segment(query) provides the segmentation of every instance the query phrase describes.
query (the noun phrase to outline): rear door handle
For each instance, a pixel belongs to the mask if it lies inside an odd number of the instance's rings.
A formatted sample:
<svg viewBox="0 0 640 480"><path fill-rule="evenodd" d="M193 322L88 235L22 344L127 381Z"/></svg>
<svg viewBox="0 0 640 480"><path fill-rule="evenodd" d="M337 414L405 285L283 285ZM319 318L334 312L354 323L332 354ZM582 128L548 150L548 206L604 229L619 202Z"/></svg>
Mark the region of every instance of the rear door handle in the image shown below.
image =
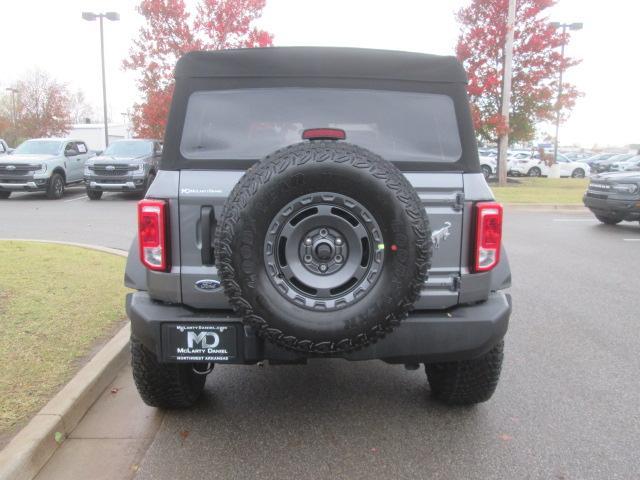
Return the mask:
<svg viewBox="0 0 640 480"><path fill-rule="evenodd" d="M201 250L201 257L203 265L214 265L213 237L213 232L215 228L216 221L215 218L213 206L203 206L201 209L201 222L200 220L202 245Z"/></svg>

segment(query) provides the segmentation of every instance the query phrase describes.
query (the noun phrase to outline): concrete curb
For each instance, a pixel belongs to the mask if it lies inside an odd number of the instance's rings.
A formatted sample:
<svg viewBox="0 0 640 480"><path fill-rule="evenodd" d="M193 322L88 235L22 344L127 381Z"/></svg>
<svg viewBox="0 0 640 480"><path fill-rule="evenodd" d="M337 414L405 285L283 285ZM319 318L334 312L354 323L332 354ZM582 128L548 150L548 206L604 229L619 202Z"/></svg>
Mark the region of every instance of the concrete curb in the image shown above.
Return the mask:
<svg viewBox="0 0 640 480"><path fill-rule="evenodd" d="M56 244L79 247L103 252L121 256L126 257L128 256L128 252L123 250L112 248L80 243L74 242L60 241L48 240L37 239L19 238L7 238L1 237L0 241L19 241L41 243Z"/></svg>
<svg viewBox="0 0 640 480"><path fill-rule="evenodd" d="M11 441L0 453L0 480L30 480L34 478L76 426L107 386L115 379L117 374L126 363L129 357L129 346L130 326L126 325L64 386L62 390L49 401ZM6 239L1 240L11 240L61 244L87 248L126 257L126 252L110 248L67 242L53 242L30 239Z"/></svg>

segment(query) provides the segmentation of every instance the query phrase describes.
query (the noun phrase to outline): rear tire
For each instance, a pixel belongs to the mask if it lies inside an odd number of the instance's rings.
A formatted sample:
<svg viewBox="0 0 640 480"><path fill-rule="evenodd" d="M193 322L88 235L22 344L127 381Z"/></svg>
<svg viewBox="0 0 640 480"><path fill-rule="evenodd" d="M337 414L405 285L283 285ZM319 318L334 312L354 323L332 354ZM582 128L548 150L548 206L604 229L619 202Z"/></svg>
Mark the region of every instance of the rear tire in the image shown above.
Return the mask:
<svg viewBox="0 0 640 480"><path fill-rule="evenodd" d="M585 176L585 172L582 168L578 168L574 170L573 171L571 175L572 178L584 178Z"/></svg>
<svg viewBox="0 0 640 480"><path fill-rule="evenodd" d="M481 167L481 171L485 179L485 180L489 180L492 174L492 171L490 167L486 165L482 165Z"/></svg>
<svg viewBox="0 0 640 480"><path fill-rule="evenodd" d="M615 225L619 224L622 220L622 219L616 217L612 217L603 215L595 215L598 220L602 223L608 225Z"/></svg>
<svg viewBox="0 0 640 480"><path fill-rule="evenodd" d="M0 199L8 199L10 197L11 193L12 192L2 191L0 193Z"/></svg>
<svg viewBox="0 0 640 480"><path fill-rule="evenodd" d="M90 200L100 200L103 194L103 192L99 190L95 190L87 189L86 192L87 195Z"/></svg>
<svg viewBox="0 0 640 480"><path fill-rule="evenodd" d="M527 175L530 177L539 177L541 176L541 172L540 168L536 167L532 167L528 172Z"/></svg>
<svg viewBox="0 0 640 480"><path fill-rule="evenodd" d="M62 175L58 173L54 173L49 180L46 193L48 199L60 199L64 195L65 185L65 181Z"/></svg>
<svg viewBox="0 0 640 480"><path fill-rule="evenodd" d="M206 376L194 372L191 364L167 364L158 362L155 354L147 349L136 339L132 336L131 341L132 364L133 376L138 392L145 403L150 406L167 409L189 408L200 398L205 382Z"/></svg>
<svg viewBox="0 0 640 480"><path fill-rule="evenodd" d="M444 404L451 405L472 405L489 400L495 391L499 380L503 359L504 340L500 342L484 355L475 359L456 362L426 364L425 368L433 397Z"/></svg>

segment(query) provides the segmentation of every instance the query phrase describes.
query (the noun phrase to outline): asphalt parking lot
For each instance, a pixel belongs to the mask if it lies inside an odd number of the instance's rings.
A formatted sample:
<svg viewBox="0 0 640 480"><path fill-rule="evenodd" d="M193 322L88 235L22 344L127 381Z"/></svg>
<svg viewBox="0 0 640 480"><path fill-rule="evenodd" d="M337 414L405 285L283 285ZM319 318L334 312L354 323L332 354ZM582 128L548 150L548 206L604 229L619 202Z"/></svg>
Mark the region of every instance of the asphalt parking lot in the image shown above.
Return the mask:
<svg viewBox="0 0 640 480"><path fill-rule="evenodd" d="M514 310L506 343L505 365L500 385L492 401L473 408L445 408L430 399L424 370L412 371L378 362L313 361L303 366L218 366L208 378L204 400L194 410L165 413L156 432L134 462L137 479L210 478L340 478L351 479L380 478L625 479L638 477L637 451L640 447L640 336L638 330L640 271L640 225L626 222L615 227L603 226L584 211L529 211L506 209L505 240L512 266ZM37 196L18 195L0 203L1 237L67 240L127 249L135 228L135 199L111 194L94 203L71 189L62 201L51 202Z"/></svg>
<svg viewBox="0 0 640 480"><path fill-rule="evenodd" d="M105 193L100 201L90 201L86 195L84 186L67 188L63 198L55 201L48 200L44 193L13 193L9 199L0 201L0 238L25 238L75 242L99 245L124 250L128 250L136 228L136 202L140 198L132 194L114 193Z"/></svg>

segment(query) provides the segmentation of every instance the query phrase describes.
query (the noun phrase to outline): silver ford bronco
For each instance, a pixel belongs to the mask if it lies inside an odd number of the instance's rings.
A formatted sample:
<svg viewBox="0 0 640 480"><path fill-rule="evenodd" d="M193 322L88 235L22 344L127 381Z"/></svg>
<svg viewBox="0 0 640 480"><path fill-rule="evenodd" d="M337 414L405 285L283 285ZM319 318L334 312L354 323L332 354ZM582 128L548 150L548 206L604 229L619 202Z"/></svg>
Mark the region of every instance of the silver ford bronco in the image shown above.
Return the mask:
<svg viewBox="0 0 640 480"><path fill-rule="evenodd" d="M137 291L127 296L127 310L132 326L132 371L140 394L147 404L164 408L191 407L201 394L206 378L216 364L305 363L310 358L377 359L415 369L424 364L432 396L447 404L473 404L489 400L497 385L503 358L503 341L511 311L509 266L502 244L502 207L496 203L482 174L466 91L466 74L455 58L412 53L342 48L268 48L189 53L180 59L175 70L176 83L157 177L138 207L139 229L128 259L124 283Z"/></svg>

